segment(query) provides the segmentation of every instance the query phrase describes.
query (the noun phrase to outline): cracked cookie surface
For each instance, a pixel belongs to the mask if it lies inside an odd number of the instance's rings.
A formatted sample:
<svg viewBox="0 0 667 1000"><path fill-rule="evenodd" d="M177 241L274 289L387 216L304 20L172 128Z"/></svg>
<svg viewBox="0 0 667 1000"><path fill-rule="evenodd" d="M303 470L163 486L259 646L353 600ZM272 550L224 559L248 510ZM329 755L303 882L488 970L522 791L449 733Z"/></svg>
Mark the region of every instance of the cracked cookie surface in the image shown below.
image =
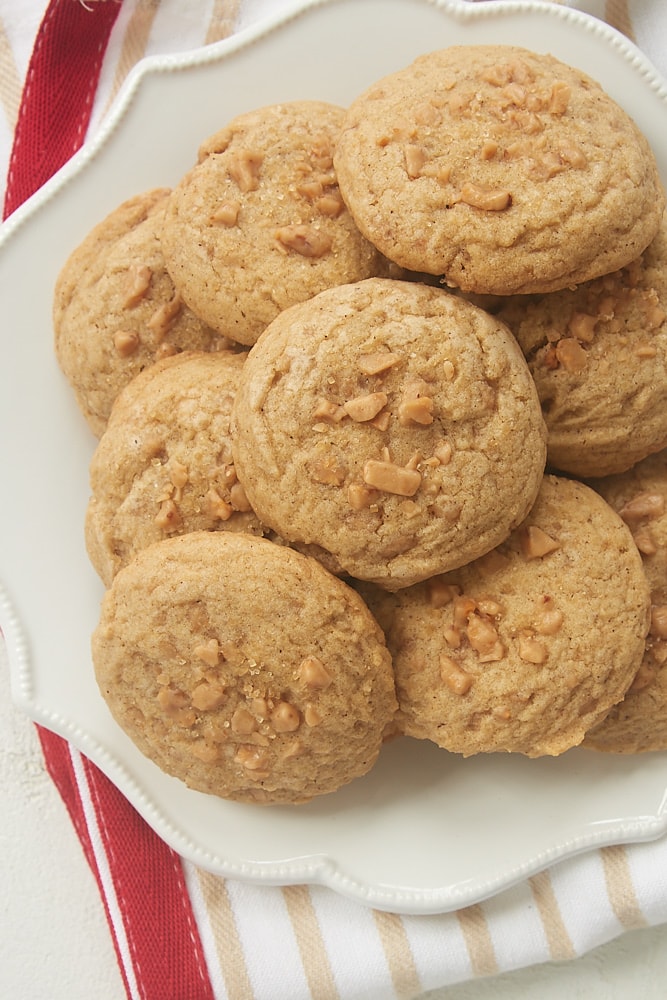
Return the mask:
<svg viewBox="0 0 667 1000"><path fill-rule="evenodd" d="M198 530L244 531L262 535L262 528L237 480L232 459L230 425L232 406L244 361L244 354L226 351L211 353L184 352L154 364L139 375L120 393L90 464L91 496L86 513L85 532L88 555L102 580L108 585L117 571L141 549L168 536Z"/></svg>
<svg viewBox="0 0 667 1000"><path fill-rule="evenodd" d="M245 362L233 410L233 450L237 474L258 517L289 543L319 547L335 558L344 573L395 589L471 560L496 545L525 517L537 494L545 463L545 431L535 387L520 349L506 327L478 308L442 290L417 283L373 278L327 291L282 313L262 335Z"/></svg>
<svg viewBox="0 0 667 1000"><path fill-rule="evenodd" d="M548 461L554 468L584 478L621 473L667 444L667 221L664 217L658 234L643 254L625 268L577 287L536 297L511 297L496 310L496 315L512 329L526 357L538 390L548 432Z"/></svg>
<svg viewBox="0 0 667 1000"><path fill-rule="evenodd" d="M624 699L614 707L602 722L587 734L583 745L595 750L622 753L636 753L667 749L667 451L643 459L627 472L595 481L594 487L628 525L642 557L643 566L651 591L651 620L642 663L633 682Z"/></svg>
<svg viewBox="0 0 667 1000"><path fill-rule="evenodd" d="M316 101L297 101L257 109L239 116L201 145L198 162L173 190L161 236L169 270L186 303L213 328L248 346L281 310L328 287L385 272L388 265L376 249L362 237L340 196L332 162L334 144L345 112L336 106Z"/></svg>
<svg viewBox="0 0 667 1000"><path fill-rule="evenodd" d="M656 234L665 201L655 159L646 139L629 117L591 78L553 58L513 46L452 46L417 58L413 64L377 82L350 104L334 159L341 191L361 230L387 257L403 267L445 277L448 283L469 292L506 294L557 290L621 267L638 256Z"/></svg>
<svg viewBox="0 0 667 1000"><path fill-rule="evenodd" d="M55 289L53 311L56 355L87 421L96 436L103 434L114 401L119 393L137 374L157 360L183 350L215 351L229 346L229 342L197 317L185 306L165 268L159 235L169 190L161 188L142 193L121 204L93 229L70 256L61 270Z"/></svg>
<svg viewBox="0 0 667 1000"><path fill-rule="evenodd" d="M617 513L587 485L547 475L529 517L506 541L486 556L458 570L392 595L362 591L385 632L394 663L399 707L397 727L407 735L432 741L447 750L467 756L491 752L516 752L531 757L560 754L581 743L585 735L625 695L641 663L648 625L649 591L641 560L630 532Z"/></svg>
<svg viewBox="0 0 667 1000"><path fill-rule="evenodd" d="M93 637L93 658L99 687L116 719L143 753L163 769L199 791L245 802L296 804L333 791L371 770L396 709L392 667L382 632L359 595L314 560L268 540L241 533L193 532L150 545L116 576L103 601L99 624Z"/></svg>

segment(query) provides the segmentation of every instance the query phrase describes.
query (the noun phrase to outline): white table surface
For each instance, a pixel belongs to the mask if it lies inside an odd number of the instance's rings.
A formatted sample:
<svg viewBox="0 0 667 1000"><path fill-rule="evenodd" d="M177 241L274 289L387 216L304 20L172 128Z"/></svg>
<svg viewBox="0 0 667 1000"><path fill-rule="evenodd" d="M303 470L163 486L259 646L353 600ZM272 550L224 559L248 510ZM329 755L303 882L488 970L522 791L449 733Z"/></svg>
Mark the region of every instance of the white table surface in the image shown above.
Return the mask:
<svg viewBox="0 0 667 1000"><path fill-rule="evenodd" d="M7 667L0 659L0 787L3 793L0 814L0 998L27 1000L124 1000L125 995L97 889L63 804L45 770L34 725L11 705ZM570 963L550 963L487 979L445 988L424 995L424 1000L564 1000L665 1000L667 976L667 926L632 932Z"/></svg>

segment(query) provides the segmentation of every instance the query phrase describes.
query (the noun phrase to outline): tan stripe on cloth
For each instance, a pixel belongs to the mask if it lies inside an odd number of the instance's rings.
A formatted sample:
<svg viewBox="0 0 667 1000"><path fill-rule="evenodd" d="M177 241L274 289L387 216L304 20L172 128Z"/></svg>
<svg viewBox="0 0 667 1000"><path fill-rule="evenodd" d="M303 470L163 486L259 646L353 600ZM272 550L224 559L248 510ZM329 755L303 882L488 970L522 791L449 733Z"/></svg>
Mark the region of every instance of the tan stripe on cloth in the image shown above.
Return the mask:
<svg viewBox="0 0 667 1000"><path fill-rule="evenodd" d="M126 27L107 106L107 110L115 98L126 77L135 64L144 56L152 25L160 5L161 0L139 0L130 18Z"/></svg>
<svg viewBox="0 0 667 1000"><path fill-rule="evenodd" d="M539 913L545 933L550 953L552 959L557 960L571 959L575 957L575 951L569 934L564 923L548 871L544 871L530 878L529 882Z"/></svg>
<svg viewBox="0 0 667 1000"><path fill-rule="evenodd" d="M214 0L213 9L206 34L205 39L205 45L218 41L231 35L234 30L239 10L241 0Z"/></svg>
<svg viewBox="0 0 667 1000"><path fill-rule="evenodd" d="M465 941L474 975L479 977L491 975L497 973L499 969L493 944L484 912L480 904L475 904L455 912Z"/></svg>
<svg viewBox="0 0 667 1000"><path fill-rule="evenodd" d="M413 997L423 992L420 982L409 940L401 917L396 914L377 911L373 911L373 915L390 972L395 992L398 997L405 998Z"/></svg>
<svg viewBox="0 0 667 1000"><path fill-rule="evenodd" d="M623 33L632 40L634 40L634 34L628 4L628 0L606 0L604 20L608 22L610 25Z"/></svg>
<svg viewBox="0 0 667 1000"><path fill-rule="evenodd" d="M313 1000L338 1000L339 994L335 984L328 956L308 887L303 885L283 887L282 891L303 965L310 992Z"/></svg>
<svg viewBox="0 0 667 1000"><path fill-rule="evenodd" d="M145 55L151 31L161 0L139 0L127 24L112 86L106 108L107 111L118 93L126 77L135 64ZM208 44L229 36L234 31L239 11L241 0L214 0L213 7L205 34L202 39L202 44Z"/></svg>
<svg viewBox="0 0 667 1000"><path fill-rule="evenodd" d="M21 79L14 58L10 43L3 24L0 19L0 100L9 128L13 132L16 125L22 90Z"/></svg>
<svg viewBox="0 0 667 1000"><path fill-rule="evenodd" d="M647 926L647 922L639 905L632 880L625 849L621 844L600 849L600 853L602 861L609 899L614 913L624 928L631 929Z"/></svg>
<svg viewBox="0 0 667 1000"><path fill-rule="evenodd" d="M232 999L252 1000L253 993L246 965L244 954L224 880L198 868L197 874L202 894L207 910L220 966L224 980L227 994Z"/></svg>

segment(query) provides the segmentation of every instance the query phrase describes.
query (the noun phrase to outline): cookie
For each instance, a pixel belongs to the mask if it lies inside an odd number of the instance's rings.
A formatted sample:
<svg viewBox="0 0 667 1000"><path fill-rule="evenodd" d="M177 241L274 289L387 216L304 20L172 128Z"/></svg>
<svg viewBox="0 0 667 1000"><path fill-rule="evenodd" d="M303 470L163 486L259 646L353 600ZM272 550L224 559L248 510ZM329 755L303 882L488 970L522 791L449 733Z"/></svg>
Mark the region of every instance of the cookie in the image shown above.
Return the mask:
<svg viewBox="0 0 667 1000"><path fill-rule="evenodd" d="M531 757L559 755L582 742L586 733L625 695L641 663L648 624L649 594L642 563L628 527L598 494L580 482L548 475L528 519L487 557L391 596L376 589L365 597L384 630L394 663L399 709L397 723L404 733L465 756L493 752L515 752Z"/></svg>
<svg viewBox="0 0 667 1000"><path fill-rule="evenodd" d="M443 276L447 283L472 293L505 294L553 291L597 277L635 260L656 234L665 202L655 158L644 135L622 109L590 77L552 57L509 45L455 46L421 56L410 65L372 85L350 105L336 148L334 163L342 194L362 232L390 259L405 268Z"/></svg>
<svg viewBox="0 0 667 1000"><path fill-rule="evenodd" d="M333 791L368 772L376 760L396 707L391 661L381 631L358 594L312 559L264 539L241 533L195 532L161 541L143 550L117 574L104 598L92 645L96 677L113 716L142 752L164 770L198 791L246 802L296 804Z"/></svg>
<svg viewBox="0 0 667 1000"><path fill-rule="evenodd" d="M243 369L233 411L233 452L237 474L259 519L291 543L325 549L344 573L394 590L466 562L493 548L525 517L537 494L545 463L545 431L535 387L520 349L508 329L483 311L441 289L407 281L373 278L328 290L281 313L250 351Z"/></svg>
<svg viewBox="0 0 667 1000"><path fill-rule="evenodd" d="M667 444L667 219L665 215L658 235L641 257L623 269L568 290L532 297L510 296L495 313L511 328L524 352L537 387L548 431L548 462L554 468L584 478L619 474Z"/></svg>
<svg viewBox="0 0 667 1000"><path fill-rule="evenodd" d="M93 229L67 260L59 275L55 289L53 312L56 355L61 368L69 380L78 403L93 433L99 437L103 432L116 396L138 373L158 359L183 350L214 351L229 347L229 342L195 316L183 303L165 269L159 237L165 206L170 192L166 189L156 189L136 196L123 203Z"/></svg>
<svg viewBox="0 0 667 1000"><path fill-rule="evenodd" d="M628 472L596 481L594 487L619 514L629 527L641 554L651 593L651 621L642 664L625 698L610 711L606 718L587 735L583 745L594 750L621 753L636 753L667 749L667 451L644 459Z"/></svg>
<svg viewBox="0 0 667 1000"><path fill-rule="evenodd" d="M263 530L236 478L231 450L230 415L244 360L243 355L227 351L211 353L184 352L159 361L139 374L120 394L115 403L105 431L99 441L90 465L91 496L86 513L85 532L88 554L101 579L108 585L118 570L142 548L167 536L198 530L245 531L260 535Z"/></svg>
<svg viewBox="0 0 667 1000"><path fill-rule="evenodd" d="M238 117L202 144L198 162L173 191L166 216L162 238L168 269L185 302L210 325L241 344L250 345L281 310L328 287L383 273L388 266L376 249L362 237L341 198L332 163L332 150L344 113L339 107L318 101L298 101L253 110Z"/></svg>

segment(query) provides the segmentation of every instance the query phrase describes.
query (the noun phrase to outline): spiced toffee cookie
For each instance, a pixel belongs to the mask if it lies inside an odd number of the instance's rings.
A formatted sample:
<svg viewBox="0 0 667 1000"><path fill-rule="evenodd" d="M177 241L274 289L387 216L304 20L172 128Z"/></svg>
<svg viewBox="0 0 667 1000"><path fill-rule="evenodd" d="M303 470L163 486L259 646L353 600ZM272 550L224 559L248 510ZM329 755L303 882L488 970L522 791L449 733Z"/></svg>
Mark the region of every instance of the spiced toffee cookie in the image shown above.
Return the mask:
<svg viewBox="0 0 667 1000"><path fill-rule="evenodd" d="M589 76L551 57L508 45L455 46L418 57L411 65L373 84L350 105L333 158L342 194L362 232L388 257L404 268L444 276L448 283L469 292L506 294L557 290L619 268L638 256L656 234L665 201L654 156L647 141L627 114Z"/></svg>
<svg viewBox="0 0 667 1000"><path fill-rule="evenodd" d="M550 466L582 478L613 475L624 471L667 444L667 214L656 237L641 256L623 269L574 288L535 297L510 296L495 312L512 330L525 354L537 387L548 431L548 459Z"/></svg>
<svg viewBox="0 0 667 1000"><path fill-rule="evenodd" d="M298 101L256 109L238 117L201 145L198 162L177 186L171 197L162 236L168 268L184 300L215 329L248 346L281 310L328 287L386 272L387 264L375 248L361 236L340 195L332 164L333 146L345 112L339 107L318 101Z"/></svg>
<svg viewBox="0 0 667 1000"><path fill-rule="evenodd" d="M651 621L642 664L623 701L613 707L604 720L587 734L583 745L594 750L622 753L635 753L667 749L667 451L645 458L628 472L595 481L594 487L619 514L629 527L642 557L644 569L651 589Z"/></svg>
<svg viewBox="0 0 667 1000"><path fill-rule="evenodd" d="M595 491L578 482L546 475L535 505L525 522L494 552L460 569L389 596L377 588L361 590L385 632L393 659L399 705L397 725L408 736L429 740L448 750L465 756L491 752L517 752L530 757L557 755L581 743L585 735L626 693L641 663L648 624L649 592L641 560L627 525Z"/></svg>
<svg viewBox="0 0 667 1000"><path fill-rule="evenodd" d="M545 430L534 384L518 345L506 327L475 306L440 289L410 282L374 278L326 291L283 312L262 335L245 361L233 409L233 450L236 472L254 510L263 522L292 544L319 546L332 556L344 572L394 590L466 562L497 545L525 517L537 494L545 463Z"/></svg>
<svg viewBox="0 0 667 1000"><path fill-rule="evenodd" d="M60 272L55 289L53 311L56 355L87 421L96 436L102 435L116 396L139 372L160 358L184 349L212 351L228 347L230 343L199 319L184 305L164 267L159 235L169 189L160 188L142 193L121 204L93 229L70 256Z"/></svg>
<svg viewBox="0 0 667 1000"><path fill-rule="evenodd" d="M315 560L267 540L244 534L197 532L161 541L141 551L117 576L103 600L100 621L92 639L93 658L100 689L118 723L148 758L196 790L237 800L264 803L300 803L332 791L366 773L375 762L396 709L391 661L380 629L360 597Z"/></svg>
<svg viewBox="0 0 667 1000"><path fill-rule="evenodd" d="M231 451L230 422L231 410L245 356L227 351L211 353L184 352L162 360L142 372L120 393L92 459L90 469L91 496L86 513L85 532L88 555L105 585L141 548L170 535L196 530L245 531L260 535L263 531L236 477Z"/></svg>

